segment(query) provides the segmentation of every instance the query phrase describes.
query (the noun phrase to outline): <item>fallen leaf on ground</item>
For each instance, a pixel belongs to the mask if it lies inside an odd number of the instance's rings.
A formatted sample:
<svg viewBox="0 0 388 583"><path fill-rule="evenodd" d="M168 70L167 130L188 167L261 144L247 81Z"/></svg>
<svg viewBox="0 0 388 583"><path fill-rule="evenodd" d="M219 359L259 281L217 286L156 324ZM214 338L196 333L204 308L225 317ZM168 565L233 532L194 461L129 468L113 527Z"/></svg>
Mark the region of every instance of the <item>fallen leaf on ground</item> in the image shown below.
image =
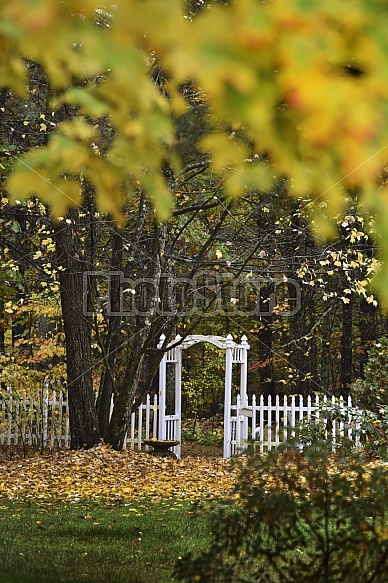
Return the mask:
<svg viewBox="0 0 388 583"><path fill-rule="evenodd" d="M0 461L0 499L15 499L19 500L49 498L69 500L92 499L120 500L146 496L158 498L178 498L191 500L231 496L238 473L229 460L213 458L187 457L180 460L153 456L144 452L124 451L119 452L102 445L86 451L66 451L50 454Z"/></svg>

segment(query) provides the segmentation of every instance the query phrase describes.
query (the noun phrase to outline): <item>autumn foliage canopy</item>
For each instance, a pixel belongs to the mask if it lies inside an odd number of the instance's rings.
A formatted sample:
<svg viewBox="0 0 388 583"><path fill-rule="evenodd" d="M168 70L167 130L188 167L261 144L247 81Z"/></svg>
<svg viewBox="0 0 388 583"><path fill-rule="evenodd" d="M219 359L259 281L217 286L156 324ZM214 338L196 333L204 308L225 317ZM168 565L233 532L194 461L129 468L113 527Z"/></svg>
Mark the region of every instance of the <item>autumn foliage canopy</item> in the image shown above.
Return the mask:
<svg viewBox="0 0 388 583"><path fill-rule="evenodd" d="M81 203L80 181L92 183L100 210L110 212L120 221L122 206L139 187L149 194L161 219L168 217L174 200L161 170L165 164L180 165L174 148L177 122L187 108L183 92L186 83L196 83L206 97L212 117L212 127L198 145L208 153L215 171L224 173L225 187L233 197L242 194L246 188L270 185L275 174L288 177L290 194L306 200L306 211L326 235L331 216L341 211L356 191L370 213L376 214L376 228L382 236L382 258L387 256L385 163L388 145L388 49L386 35L388 17L383 0L333 1L278 0L274 1L240 0L229 3L208 3L194 16L187 4L178 0L118 0L111 6L102 6L99 0L69 0L59 3L54 0L13 0L0 6L0 85L26 96L28 91L28 63L32 61L42 65L51 88L51 110L65 106L75 108L76 115L53 128L44 121L42 131L51 132L46 145L16 159L7 189L17 200L35 194L51 206L54 215L63 215L67 206ZM163 88L156 84L149 73L157 66L163 71ZM99 120L107 118L113 131L107 140ZM384 294L387 266L380 272L380 291Z"/></svg>

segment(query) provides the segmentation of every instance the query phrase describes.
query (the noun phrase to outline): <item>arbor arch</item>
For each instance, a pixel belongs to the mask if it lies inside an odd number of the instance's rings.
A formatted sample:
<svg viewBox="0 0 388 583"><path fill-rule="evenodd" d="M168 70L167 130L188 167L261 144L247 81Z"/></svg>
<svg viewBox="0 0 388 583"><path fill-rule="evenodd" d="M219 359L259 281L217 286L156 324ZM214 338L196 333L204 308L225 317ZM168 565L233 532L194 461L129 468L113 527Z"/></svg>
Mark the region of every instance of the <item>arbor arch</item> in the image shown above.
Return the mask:
<svg viewBox="0 0 388 583"><path fill-rule="evenodd" d="M182 384L182 351L198 343L204 342L209 343L225 351L224 413L224 430L223 453L224 458L230 457L231 453L232 421L231 408L232 404L231 397L233 364L241 364L240 377L240 388L241 404L245 405L247 401L247 353L250 347L247 341L247 337L243 335L239 344L235 342L231 334L225 337L204 335L190 335L183 339L179 335L164 348L166 337L162 335L157 347L165 351L159 367L159 406L158 439L164 440L168 439L181 440L181 406ZM168 363L173 363L175 367L175 412L171 415L166 415L166 395L167 367ZM180 457L180 446L175 447L175 453Z"/></svg>

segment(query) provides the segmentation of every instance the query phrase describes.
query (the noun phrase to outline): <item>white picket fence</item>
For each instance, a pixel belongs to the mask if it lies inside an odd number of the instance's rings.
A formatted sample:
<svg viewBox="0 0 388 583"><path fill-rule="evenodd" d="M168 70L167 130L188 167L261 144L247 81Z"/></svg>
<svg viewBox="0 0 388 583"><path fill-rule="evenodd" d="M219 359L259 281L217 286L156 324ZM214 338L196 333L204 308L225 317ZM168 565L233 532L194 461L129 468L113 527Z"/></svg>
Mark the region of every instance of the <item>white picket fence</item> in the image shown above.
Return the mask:
<svg viewBox="0 0 388 583"><path fill-rule="evenodd" d="M261 453L276 448L290 437L295 437L297 422L317 417L319 404L337 404L344 412L344 421L340 422L333 421L330 429L333 442L343 436L355 441L355 446L359 447L359 425L353 416L355 411L350 397L345 401L342 397L320 398L317 394L316 398L297 396L278 396L274 398L252 397L251 401L242 403L239 396L231 408L230 426L225 428L230 446L226 456L240 454L251 441ZM11 392L0 399L0 445L18 445L37 446L43 448L59 448L69 446L70 441L68 404L63 392L50 392L47 388L40 399L27 398L23 399L13 397ZM160 438L158 397L147 395L146 401L132 415L123 449L142 449L144 440L155 438ZM174 439L177 421L176 416L172 415L163 417L166 423L164 439Z"/></svg>
<svg viewBox="0 0 388 583"><path fill-rule="evenodd" d="M57 392L44 389L40 398L20 398L13 396L10 390L0 397L0 445L21 445L39 447L43 449L50 448L62 448L70 445L70 434L68 404L66 397L63 392ZM158 407L157 396L152 397L148 394L146 400L131 416L131 420L123 449L141 449L143 441L158 436Z"/></svg>
<svg viewBox="0 0 388 583"><path fill-rule="evenodd" d="M123 449L136 449L141 450L143 441L158 437L158 412L159 408L157 395L156 394L152 397L147 395L145 403L140 405L137 410L131 414L131 419ZM170 439L169 435L166 439ZM144 449L148 450L148 446Z"/></svg>
<svg viewBox="0 0 388 583"><path fill-rule="evenodd" d="M352 404L350 395L346 401L343 397L309 396L305 399L300 395L268 397L266 401L262 394L258 400L254 394L249 405L248 399L243 404L238 394L236 403L232 407L230 434L230 454L235 455L244 450L249 442L254 443L256 450L262 453L276 448L290 438L296 438L296 425L303 420L313 420L319 423L319 406L337 405L342 413L343 420L337 421L332 418L329 425L327 419L321 419L322 423L328 428L325 433L327 438L330 437L333 444L345 437L354 442L356 448L360 448L360 438L359 431L360 427L358 410Z"/></svg>
<svg viewBox="0 0 388 583"><path fill-rule="evenodd" d="M68 404L62 392L50 391L45 388L39 398L27 397L23 398L15 397L9 388L7 393L3 393L0 397L0 445L20 445L44 448L57 446L61 447L69 445L70 437L69 427Z"/></svg>

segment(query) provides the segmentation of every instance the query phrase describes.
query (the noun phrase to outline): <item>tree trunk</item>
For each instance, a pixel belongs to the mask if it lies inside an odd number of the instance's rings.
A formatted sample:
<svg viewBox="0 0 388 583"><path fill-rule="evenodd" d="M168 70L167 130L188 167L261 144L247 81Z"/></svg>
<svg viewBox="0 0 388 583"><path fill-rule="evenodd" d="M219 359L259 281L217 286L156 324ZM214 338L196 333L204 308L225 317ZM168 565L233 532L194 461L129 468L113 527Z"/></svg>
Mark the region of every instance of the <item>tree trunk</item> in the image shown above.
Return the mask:
<svg viewBox="0 0 388 583"><path fill-rule="evenodd" d="M377 324L376 320L377 308L373 303L368 303L365 299L361 298L359 308L359 322L360 344L360 354L359 369L361 378L364 378L364 371L368 361L368 351L371 345L371 343L377 340Z"/></svg>
<svg viewBox="0 0 388 583"><path fill-rule="evenodd" d="M5 329L6 325L4 307L4 300L1 296L0 299L0 354L4 354L5 350Z"/></svg>
<svg viewBox="0 0 388 583"><path fill-rule="evenodd" d="M289 331L291 343L289 362L292 370L292 378L290 382L293 392L304 395L308 394L308 384L306 384L306 375L309 370L309 363L307 354L308 346L305 338L308 332L306 318L306 290L301 286L301 304L299 310L289 318ZM295 294L294 285L289 285L289 297L293 298Z"/></svg>
<svg viewBox="0 0 388 583"><path fill-rule="evenodd" d="M342 323L341 350L341 360L340 383L340 392L344 397L348 396L350 387L352 380L352 326L353 304L353 297L349 296L350 302L348 303L343 303L342 310L343 314Z"/></svg>
<svg viewBox="0 0 388 583"><path fill-rule="evenodd" d="M98 417L101 436L105 439L109 423L109 418L112 395L115 389L115 377L117 358L117 353L119 346L119 336L122 317L120 313L120 298L123 291L121 288L121 279L119 275L111 276L110 287L110 298L108 298L108 302L110 309L108 328L105 339L103 343L104 357L104 366L101 377L100 388L97 404ZM121 272L122 262L122 250L123 246L122 235L117 226L113 236L113 244L111 268L113 272Z"/></svg>
<svg viewBox="0 0 388 583"><path fill-rule="evenodd" d="M306 387L309 395L310 394L318 389L319 385L318 362L318 351L316 335L314 330L314 326L316 321L317 312L315 299L316 297L315 290L312 288L308 290L306 299L307 303L308 316L309 320L308 326L310 334L309 335L307 353L308 351L308 363L310 379L306 382Z"/></svg>
<svg viewBox="0 0 388 583"><path fill-rule="evenodd" d="M61 304L64 324L66 352L67 378L67 386L69 407L71 442L71 449L88 449L99 443L100 439L92 381L91 341L90 337L91 331L90 324L84 312L84 306L83 273L85 269L85 263L80 259L82 255L81 246L77 240L78 235L76 231L78 220L78 212L72 208L68 213L68 218L73 222L69 224L63 221L57 225L55 235L56 240L58 265L64 269L60 271Z"/></svg>
<svg viewBox="0 0 388 583"><path fill-rule="evenodd" d="M144 273L143 281L149 292L145 294L138 290L134 297L137 302L137 307L136 323L134 328L130 355L126 367L123 379L119 387L112 414L105 438L116 450L122 449L133 406L134 401L138 391L146 351L152 343L154 329L153 325L159 307L160 297L161 272L160 251L164 245L163 226L160 231L155 223L152 239L145 242L146 248L145 256L150 260ZM146 286L152 281L152 286Z"/></svg>
<svg viewBox="0 0 388 583"><path fill-rule="evenodd" d="M123 381L119 390L118 396L115 400L111 419L106 434L105 439L107 443L111 444L114 449L119 450L123 449L124 444L133 404L136 394L142 368L144 356L144 347L147 343L144 334L147 335L147 329L143 332L133 345L130 360L127 366Z"/></svg>
<svg viewBox="0 0 388 583"><path fill-rule="evenodd" d="M258 353L260 364L259 372L260 388L260 393L266 396L274 394L274 381L273 358L273 346L272 342L273 328L273 318L272 307L270 303L270 297L273 292L273 283L263 283L260 287L260 310L261 314L260 319L262 325L258 333Z"/></svg>
<svg viewBox="0 0 388 583"><path fill-rule="evenodd" d="M323 391L327 394L329 393L330 379L330 371L331 357L330 353L331 335L331 312L330 308L327 308L323 316L322 329L322 348L320 376L321 383Z"/></svg>

